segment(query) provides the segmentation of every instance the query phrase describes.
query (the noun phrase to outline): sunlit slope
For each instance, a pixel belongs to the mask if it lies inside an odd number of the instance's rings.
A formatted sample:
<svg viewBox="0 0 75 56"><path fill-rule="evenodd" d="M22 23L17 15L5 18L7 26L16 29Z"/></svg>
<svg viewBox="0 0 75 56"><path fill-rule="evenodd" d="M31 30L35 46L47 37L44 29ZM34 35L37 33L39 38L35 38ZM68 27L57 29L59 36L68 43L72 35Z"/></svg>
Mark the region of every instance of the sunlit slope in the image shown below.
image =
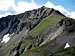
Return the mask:
<svg viewBox="0 0 75 56"><path fill-rule="evenodd" d="M60 20L64 18L63 16L59 15L51 15L53 16L49 16L43 19L35 28L30 31L28 35L30 40L31 40L31 38L32 36L34 40L34 37L41 35L41 33L42 33L47 29L49 28L47 27L51 27L56 26L56 25ZM22 54L20 55L23 56L30 56L31 55L30 52L33 54L39 53L39 55L41 51L42 53L43 48L46 48L44 47L40 48L42 47L38 48L40 47L35 47L37 48L32 48L32 50L30 51L25 52Z"/></svg>
<svg viewBox="0 0 75 56"><path fill-rule="evenodd" d="M64 16L56 15L52 15L54 16L49 16L45 18L33 29L30 33L30 36L31 34L34 38L35 37L39 35L45 30L49 27L55 26L63 17Z"/></svg>

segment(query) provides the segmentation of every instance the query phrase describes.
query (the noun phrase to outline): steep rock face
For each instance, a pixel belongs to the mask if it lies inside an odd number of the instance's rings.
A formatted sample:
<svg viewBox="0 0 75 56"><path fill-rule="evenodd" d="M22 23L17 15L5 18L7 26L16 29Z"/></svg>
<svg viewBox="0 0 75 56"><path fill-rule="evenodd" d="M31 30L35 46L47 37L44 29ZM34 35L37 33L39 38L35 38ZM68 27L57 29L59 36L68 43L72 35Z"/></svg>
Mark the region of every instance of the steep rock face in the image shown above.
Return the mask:
<svg viewBox="0 0 75 56"><path fill-rule="evenodd" d="M71 18L66 17L66 18L61 20L60 22L59 20L59 24L60 26L65 25L64 29L65 28L64 30L70 32L74 32L75 31L74 27L75 29L75 20Z"/></svg>
<svg viewBox="0 0 75 56"><path fill-rule="evenodd" d="M75 47L75 22L74 24L75 20L71 18L69 18L65 17L67 18L63 19L60 21L59 22L57 26L58 27L62 27L60 26L64 25L64 27L63 31L60 35L56 36L56 38L51 41L49 39L50 42L48 44L46 43L47 44L44 48L43 50L42 48L44 55L42 55L42 56L46 55L44 56L67 56L68 55L73 56L74 53L75 55L75 53L71 51L75 51L75 49L72 47ZM64 48L67 42L68 44L69 42L70 48L71 49L67 48L68 49L65 48L64 50ZM53 37L55 35L54 33ZM58 30L57 29L57 31L58 31ZM52 37L52 36L51 35L51 37ZM46 47L46 48L45 49L45 47ZM42 52L42 51L41 50L41 52ZM69 52L69 53L68 54L68 52Z"/></svg>

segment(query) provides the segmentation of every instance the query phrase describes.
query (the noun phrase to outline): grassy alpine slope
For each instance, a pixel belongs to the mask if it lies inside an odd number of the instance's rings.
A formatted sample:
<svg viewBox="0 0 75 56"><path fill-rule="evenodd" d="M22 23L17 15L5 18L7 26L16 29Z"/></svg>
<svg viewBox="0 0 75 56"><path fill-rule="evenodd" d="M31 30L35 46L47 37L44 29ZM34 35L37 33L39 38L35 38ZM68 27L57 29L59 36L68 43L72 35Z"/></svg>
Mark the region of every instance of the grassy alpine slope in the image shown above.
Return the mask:
<svg viewBox="0 0 75 56"><path fill-rule="evenodd" d="M32 35L34 37L39 35L45 30L49 27L55 26L63 17L59 15L54 15L56 16L49 16L45 18L33 29L30 33L30 35Z"/></svg>
<svg viewBox="0 0 75 56"><path fill-rule="evenodd" d="M45 18L32 30L29 32L29 35L31 35L33 37L39 36L40 34L44 32L44 30L46 30L48 27L53 27L53 26L56 26L56 25L61 19L64 18L63 16L60 15L53 15L53 16L49 16ZM32 56L31 54L33 54L33 53L36 54L36 53L40 53L42 51L43 48L47 47L45 46L45 47L41 47L39 48L39 47L34 48L33 49L22 54L21 54L21 56ZM30 36L29 38L31 38ZM30 53L32 53L30 54Z"/></svg>

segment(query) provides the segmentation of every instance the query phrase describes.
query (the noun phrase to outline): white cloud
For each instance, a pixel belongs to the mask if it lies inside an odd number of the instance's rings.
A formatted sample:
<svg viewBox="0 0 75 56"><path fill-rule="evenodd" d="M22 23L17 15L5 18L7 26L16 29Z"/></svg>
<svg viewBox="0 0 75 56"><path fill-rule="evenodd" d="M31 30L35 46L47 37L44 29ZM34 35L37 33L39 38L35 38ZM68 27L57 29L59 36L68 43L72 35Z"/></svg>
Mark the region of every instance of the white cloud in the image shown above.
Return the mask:
<svg viewBox="0 0 75 56"><path fill-rule="evenodd" d="M25 2L23 1L19 2L17 6L18 12L23 12L29 10L35 9L41 7L37 5L34 1L35 0L31 0L33 1L31 3Z"/></svg>
<svg viewBox="0 0 75 56"><path fill-rule="evenodd" d="M70 17L75 19L75 12L72 11L70 14Z"/></svg>
<svg viewBox="0 0 75 56"><path fill-rule="evenodd" d="M0 11L4 11L7 13L3 14L0 14L0 18L8 15L12 15L12 13L11 12L7 12L10 8L16 8L15 0L0 0Z"/></svg>
<svg viewBox="0 0 75 56"><path fill-rule="evenodd" d="M11 7L15 7L15 0L0 0L0 10L7 10Z"/></svg>
<svg viewBox="0 0 75 56"><path fill-rule="evenodd" d="M46 7L53 8L55 7L55 5L49 1L45 4Z"/></svg>

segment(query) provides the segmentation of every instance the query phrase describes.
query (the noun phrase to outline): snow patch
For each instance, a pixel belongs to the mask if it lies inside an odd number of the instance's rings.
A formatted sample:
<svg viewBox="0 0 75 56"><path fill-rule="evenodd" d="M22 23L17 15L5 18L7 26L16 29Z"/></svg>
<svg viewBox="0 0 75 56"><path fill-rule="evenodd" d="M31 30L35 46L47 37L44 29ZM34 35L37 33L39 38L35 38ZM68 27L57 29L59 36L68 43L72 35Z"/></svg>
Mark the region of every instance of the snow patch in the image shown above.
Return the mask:
<svg viewBox="0 0 75 56"><path fill-rule="evenodd" d="M10 39L9 35L11 34L7 34L5 35L4 35L2 40L1 43L7 43Z"/></svg>
<svg viewBox="0 0 75 56"><path fill-rule="evenodd" d="M66 48L70 47L70 46L67 42L64 48Z"/></svg>

